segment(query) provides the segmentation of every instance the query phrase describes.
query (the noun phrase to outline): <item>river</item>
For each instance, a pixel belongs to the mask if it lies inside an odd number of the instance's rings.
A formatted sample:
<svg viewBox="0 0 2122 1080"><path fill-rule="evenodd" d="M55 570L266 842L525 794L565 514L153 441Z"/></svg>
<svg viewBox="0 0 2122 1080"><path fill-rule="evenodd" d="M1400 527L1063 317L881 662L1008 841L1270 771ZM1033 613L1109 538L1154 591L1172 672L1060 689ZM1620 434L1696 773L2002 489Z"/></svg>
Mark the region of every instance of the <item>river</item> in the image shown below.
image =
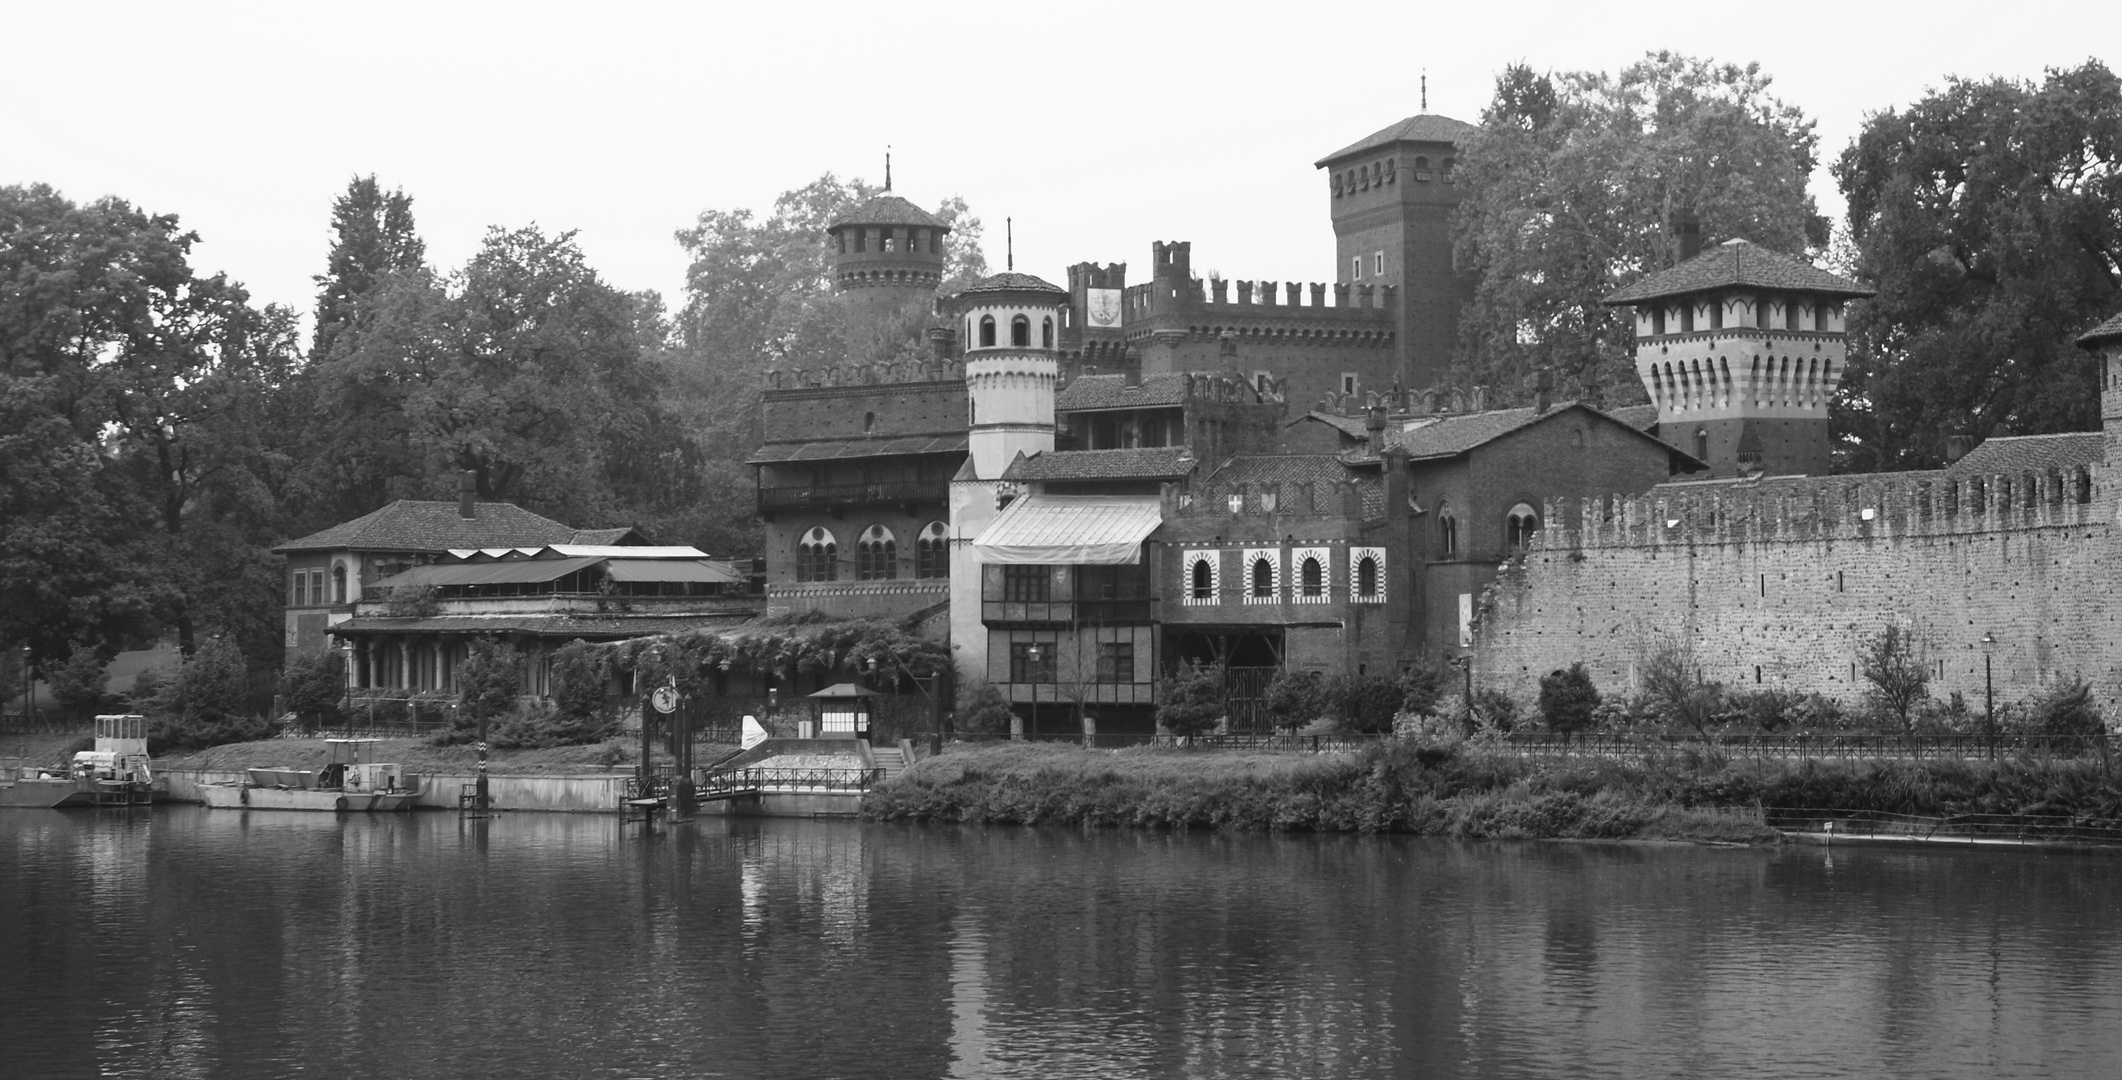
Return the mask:
<svg viewBox="0 0 2122 1080"><path fill-rule="evenodd" d="M166 807L148 811L0 811L0 1076L15 1077L1498 1077L2096 1077L2122 1071L2122 856L2047 853L1455 842L1401 837L1231 835L863 825L850 822L710 819L648 833L607 816L511 814L481 823L443 813L343 818Z"/></svg>

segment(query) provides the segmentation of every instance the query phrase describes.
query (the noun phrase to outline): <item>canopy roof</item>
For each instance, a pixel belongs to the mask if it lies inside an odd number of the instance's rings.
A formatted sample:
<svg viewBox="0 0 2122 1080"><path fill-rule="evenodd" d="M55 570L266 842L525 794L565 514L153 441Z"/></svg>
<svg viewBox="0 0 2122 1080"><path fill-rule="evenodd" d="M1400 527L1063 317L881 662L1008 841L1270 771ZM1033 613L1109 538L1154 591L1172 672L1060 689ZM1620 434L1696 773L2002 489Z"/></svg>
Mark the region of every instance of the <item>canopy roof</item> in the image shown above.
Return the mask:
<svg viewBox="0 0 2122 1080"><path fill-rule="evenodd" d="M1112 565L1141 563L1141 544L1161 523L1161 506L1158 498L1085 496L1031 495L1013 501L974 542L974 557L983 563L1029 565L1078 564Z"/></svg>
<svg viewBox="0 0 2122 1080"><path fill-rule="evenodd" d="M875 697L884 696L877 692L852 683L843 682L835 684L805 696L816 699Z"/></svg>
<svg viewBox="0 0 2122 1080"><path fill-rule="evenodd" d="M632 560L612 559L606 563L606 571L611 580L618 582L686 583L738 583L744 580L727 565L701 560Z"/></svg>

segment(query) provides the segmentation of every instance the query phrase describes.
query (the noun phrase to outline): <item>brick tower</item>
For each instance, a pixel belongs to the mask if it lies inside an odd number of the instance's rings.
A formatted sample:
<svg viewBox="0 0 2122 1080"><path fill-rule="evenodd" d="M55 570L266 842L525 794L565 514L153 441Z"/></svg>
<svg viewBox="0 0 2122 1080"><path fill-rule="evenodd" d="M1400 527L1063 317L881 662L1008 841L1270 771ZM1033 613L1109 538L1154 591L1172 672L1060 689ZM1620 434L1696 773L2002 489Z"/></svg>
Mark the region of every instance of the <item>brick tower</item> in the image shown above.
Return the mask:
<svg viewBox="0 0 2122 1080"><path fill-rule="evenodd" d="M930 304L943 277L945 235L950 232L948 224L891 192L888 167L886 190L833 220L828 229L833 255L836 287L846 296L846 322L851 335L917 303Z"/></svg>
<svg viewBox="0 0 2122 1080"><path fill-rule="evenodd" d="M2117 314L2076 339L2078 345L2096 355L2100 361L2101 415L2105 446L2105 460L2109 469L2122 464L2122 314Z"/></svg>
<svg viewBox="0 0 2122 1080"><path fill-rule="evenodd" d="M1429 386L1447 368L1455 347L1457 314L1469 284L1454 268L1449 216L1464 195L1454 176L1457 148L1480 129L1449 117L1425 113L1407 118L1317 161L1316 167L1330 171L1330 205L1337 250L1337 284L1397 291L1394 306L1399 329L1396 378L1411 389Z"/></svg>
<svg viewBox="0 0 2122 1080"><path fill-rule="evenodd" d="M1634 307L1636 370L1659 413L1657 436L1709 464L1711 477L1731 477L1757 471L1771 475L1825 475L1830 465L1829 403L1846 365L1845 312L1847 300L1875 295L1871 289L1786 255L1734 238L1607 296L1606 305Z"/></svg>

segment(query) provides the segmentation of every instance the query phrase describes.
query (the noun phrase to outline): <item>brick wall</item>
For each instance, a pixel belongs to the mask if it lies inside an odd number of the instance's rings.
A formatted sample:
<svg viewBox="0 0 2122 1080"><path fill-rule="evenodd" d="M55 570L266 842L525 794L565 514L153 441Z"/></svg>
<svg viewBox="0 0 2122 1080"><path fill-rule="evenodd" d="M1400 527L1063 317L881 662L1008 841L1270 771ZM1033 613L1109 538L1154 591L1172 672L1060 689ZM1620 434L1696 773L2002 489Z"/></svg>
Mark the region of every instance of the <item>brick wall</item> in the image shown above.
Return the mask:
<svg viewBox="0 0 2122 1080"><path fill-rule="evenodd" d="M1852 671L1859 642L1894 621L1918 634L1935 666L1931 692L1941 699L1958 690L1976 710L1984 700L1984 632L1998 639L1991 658L1999 703L2035 696L2060 676L2088 678L2109 717L2122 717L2122 610L2106 601L2106 584L2119 556L2115 499L2094 479L2091 502L2078 502L2074 483L2041 477L2015 485L2011 501L1978 495L1971 482L1934 472L1782 482L1754 496L1728 493L1615 501L1610 519L1602 502L1546 506L1549 526L1533 553L1507 570L1483 597L1476 629L1476 678L1529 701L1541 674L1583 660L1603 692L1631 688L1638 663L1666 642L1689 644L1707 676L1738 688L1772 687L1855 700L1867 687ZM1985 494L2005 491L2005 477L1979 478Z"/></svg>

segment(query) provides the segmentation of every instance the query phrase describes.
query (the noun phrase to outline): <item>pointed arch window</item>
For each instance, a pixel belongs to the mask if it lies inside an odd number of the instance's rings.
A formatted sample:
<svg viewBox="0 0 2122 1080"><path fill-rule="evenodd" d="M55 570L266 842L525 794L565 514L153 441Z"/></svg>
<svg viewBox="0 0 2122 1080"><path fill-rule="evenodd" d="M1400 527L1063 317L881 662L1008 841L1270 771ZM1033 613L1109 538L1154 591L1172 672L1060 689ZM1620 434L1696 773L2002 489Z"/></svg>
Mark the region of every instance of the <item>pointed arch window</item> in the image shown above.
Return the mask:
<svg viewBox="0 0 2122 1080"><path fill-rule="evenodd" d="M1012 318L1010 331L1012 347L1030 347L1030 324L1027 316L1019 315Z"/></svg>
<svg viewBox="0 0 2122 1080"><path fill-rule="evenodd" d="M1528 550L1539 528L1538 512L1527 503L1519 502L1511 507L1506 518L1506 546L1511 553L1521 553Z"/></svg>
<svg viewBox="0 0 2122 1080"><path fill-rule="evenodd" d="M858 561L857 580L888 580L896 578L896 539L891 530L879 524L872 524L858 538Z"/></svg>
<svg viewBox="0 0 2122 1080"><path fill-rule="evenodd" d="M1438 553L1441 558L1455 558L1458 553L1458 531L1456 518L1451 510L1448 500L1440 500L1438 507Z"/></svg>
<svg viewBox="0 0 2122 1080"><path fill-rule="evenodd" d="M1051 350L1054 346L1054 324L1051 316L1042 320L1042 347Z"/></svg>
<svg viewBox="0 0 2122 1080"><path fill-rule="evenodd" d="M837 580L837 544L832 532L822 527L813 527L799 541L797 553L797 581L802 582Z"/></svg>
<svg viewBox="0 0 2122 1080"><path fill-rule="evenodd" d="M948 527L941 521L933 521L922 529L917 539L916 556L916 577L924 580L949 577Z"/></svg>
<svg viewBox="0 0 2122 1080"><path fill-rule="evenodd" d="M979 347L994 347L996 343L996 325L993 316L982 316L979 323Z"/></svg>

